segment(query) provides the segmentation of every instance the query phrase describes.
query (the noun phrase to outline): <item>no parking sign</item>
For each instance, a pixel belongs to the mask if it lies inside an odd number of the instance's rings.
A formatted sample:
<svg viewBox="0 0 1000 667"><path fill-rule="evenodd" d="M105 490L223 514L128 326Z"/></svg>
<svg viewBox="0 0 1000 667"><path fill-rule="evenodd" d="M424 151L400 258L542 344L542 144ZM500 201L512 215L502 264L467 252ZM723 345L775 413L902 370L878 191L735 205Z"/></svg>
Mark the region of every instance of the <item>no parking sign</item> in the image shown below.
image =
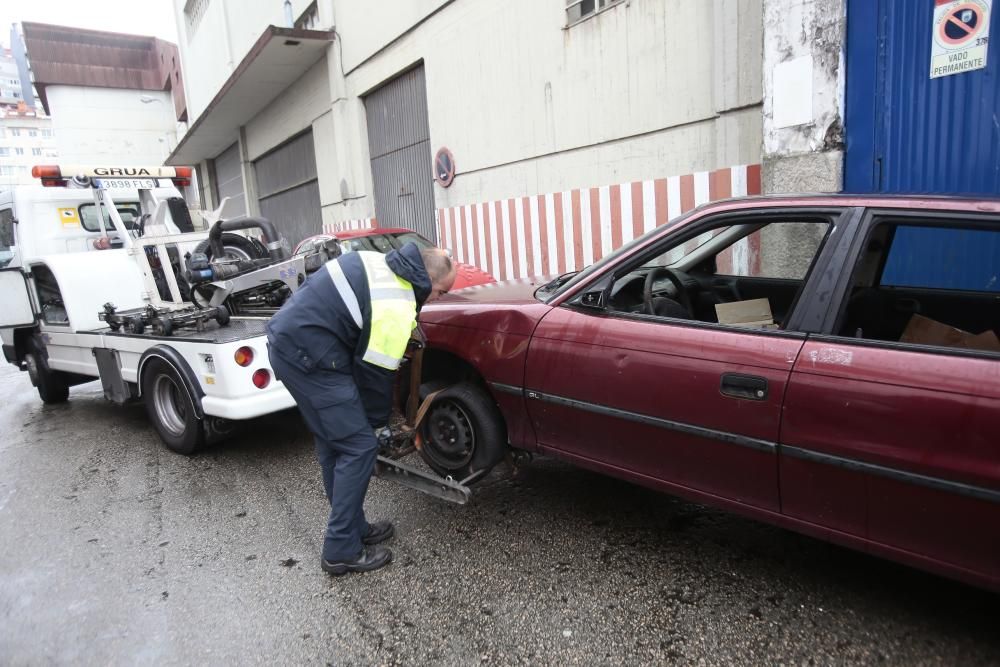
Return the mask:
<svg viewBox="0 0 1000 667"><path fill-rule="evenodd" d="M985 68L987 61L992 0L936 0L932 44L930 78L939 78Z"/></svg>

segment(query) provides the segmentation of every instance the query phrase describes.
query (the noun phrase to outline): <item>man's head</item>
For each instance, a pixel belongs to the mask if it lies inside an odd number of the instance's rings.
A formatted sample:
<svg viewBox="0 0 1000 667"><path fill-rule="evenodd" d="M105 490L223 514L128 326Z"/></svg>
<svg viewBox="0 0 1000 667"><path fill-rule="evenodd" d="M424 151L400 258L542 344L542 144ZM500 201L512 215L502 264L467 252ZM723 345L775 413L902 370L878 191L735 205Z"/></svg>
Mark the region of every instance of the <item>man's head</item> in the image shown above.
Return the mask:
<svg viewBox="0 0 1000 667"><path fill-rule="evenodd" d="M424 266L432 282L431 292L427 301L433 301L449 291L455 282L456 274L456 268L445 250L434 248L420 250Z"/></svg>

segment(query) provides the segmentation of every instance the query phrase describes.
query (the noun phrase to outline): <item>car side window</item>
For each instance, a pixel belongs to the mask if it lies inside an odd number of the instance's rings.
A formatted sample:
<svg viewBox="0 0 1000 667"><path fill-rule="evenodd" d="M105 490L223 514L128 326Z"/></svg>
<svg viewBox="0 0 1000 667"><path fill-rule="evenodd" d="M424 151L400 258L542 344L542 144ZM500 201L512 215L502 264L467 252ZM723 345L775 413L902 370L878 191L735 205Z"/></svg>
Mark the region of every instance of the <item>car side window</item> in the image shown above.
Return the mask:
<svg viewBox="0 0 1000 667"><path fill-rule="evenodd" d="M840 316L836 332L840 335L862 339L992 352L1000 351L1000 230L961 222L929 222L885 219L872 227L851 279L850 290Z"/></svg>
<svg viewBox="0 0 1000 667"><path fill-rule="evenodd" d="M384 254L394 250L394 247L390 240L384 235L377 234L369 237L368 238L376 250Z"/></svg>
<svg viewBox="0 0 1000 667"><path fill-rule="evenodd" d="M15 234L13 210L8 208L0 210L0 268L4 268L10 264L14 256Z"/></svg>
<svg viewBox="0 0 1000 667"><path fill-rule="evenodd" d="M665 247L658 248L616 274L607 299L609 311L697 321L731 326L775 329L784 327L801 290L831 228L831 221L826 217L813 220L790 220L762 221L758 218L712 227L702 227L695 236L681 235Z"/></svg>

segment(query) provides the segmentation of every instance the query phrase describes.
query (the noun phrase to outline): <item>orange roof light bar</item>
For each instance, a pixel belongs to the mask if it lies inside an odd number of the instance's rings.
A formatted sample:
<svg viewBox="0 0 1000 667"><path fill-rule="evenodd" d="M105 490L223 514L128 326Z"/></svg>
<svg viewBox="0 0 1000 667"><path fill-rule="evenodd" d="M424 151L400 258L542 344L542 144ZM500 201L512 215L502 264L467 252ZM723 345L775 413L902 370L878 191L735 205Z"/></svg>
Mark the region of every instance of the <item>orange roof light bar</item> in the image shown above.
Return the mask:
<svg viewBox="0 0 1000 667"><path fill-rule="evenodd" d="M33 178L50 179L61 179L62 177L60 166L55 165L34 165L31 172Z"/></svg>

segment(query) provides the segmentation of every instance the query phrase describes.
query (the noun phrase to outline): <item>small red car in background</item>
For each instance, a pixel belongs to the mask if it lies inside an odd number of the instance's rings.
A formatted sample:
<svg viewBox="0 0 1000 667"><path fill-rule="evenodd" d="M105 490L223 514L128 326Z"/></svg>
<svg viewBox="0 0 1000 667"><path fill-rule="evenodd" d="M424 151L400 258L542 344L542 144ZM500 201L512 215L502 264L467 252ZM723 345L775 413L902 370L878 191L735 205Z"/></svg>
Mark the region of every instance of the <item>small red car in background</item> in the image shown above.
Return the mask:
<svg viewBox="0 0 1000 667"><path fill-rule="evenodd" d="M342 231L335 234L321 234L304 239L296 246L294 255L307 250L317 244L336 238L340 243L343 252L360 251L374 251L384 253L400 248L408 242L416 243L420 248L434 248L435 244L414 231L403 228L382 228L378 229L361 229ZM474 266L455 261L457 276L452 291L464 288L497 282L491 275Z"/></svg>

